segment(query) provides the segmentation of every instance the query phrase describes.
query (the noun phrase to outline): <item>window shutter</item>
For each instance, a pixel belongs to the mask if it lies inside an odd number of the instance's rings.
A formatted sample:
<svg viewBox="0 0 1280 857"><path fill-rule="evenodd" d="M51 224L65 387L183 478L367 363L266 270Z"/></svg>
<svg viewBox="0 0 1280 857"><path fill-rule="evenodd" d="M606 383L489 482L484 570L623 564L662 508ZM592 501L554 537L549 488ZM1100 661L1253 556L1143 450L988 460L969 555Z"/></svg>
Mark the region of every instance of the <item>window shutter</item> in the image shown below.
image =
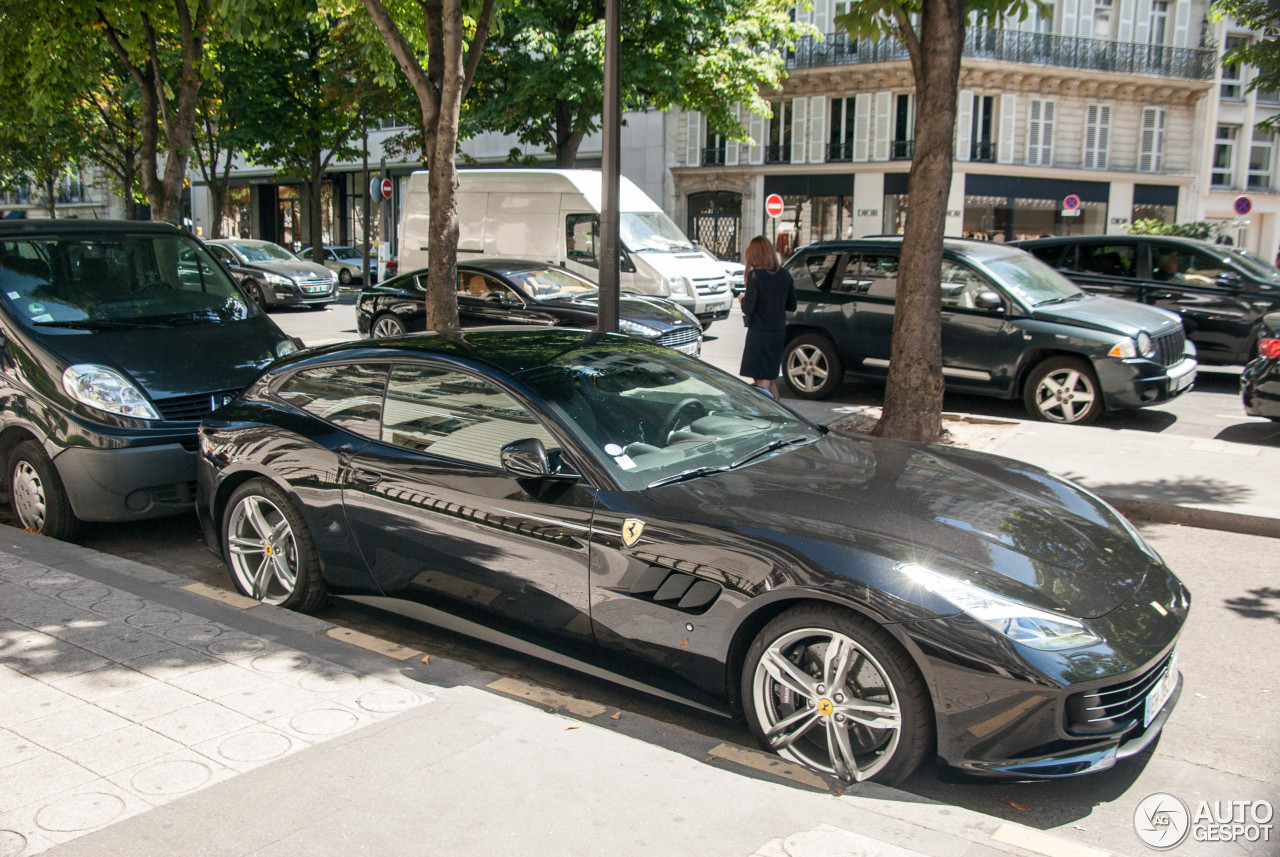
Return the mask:
<svg viewBox="0 0 1280 857"><path fill-rule="evenodd" d="M1039 160L1041 136L1041 119L1043 102L1039 99L1031 99L1029 105L1027 129L1026 163L1032 165L1039 164Z"/></svg>
<svg viewBox="0 0 1280 857"><path fill-rule="evenodd" d="M971 158L973 109L974 94L972 90L961 90L958 97L955 148L957 161L968 162Z"/></svg>
<svg viewBox="0 0 1280 857"><path fill-rule="evenodd" d="M829 23L829 0L813 0L812 22L820 35L821 38L825 38L830 28Z"/></svg>
<svg viewBox="0 0 1280 857"><path fill-rule="evenodd" d="M1156 107L1144 107L1142 114L1138 171L1143 172L1159 172L1162 168L1162 155L1164 131L1164 109Z"/></svg>
<svg viewBox="0 0 1280 857"><path fill-rule="evenodd" d="M1111 105L1107 104L1097 105L1098 109L1096 148L1097 155L1096 162L1096 169L1107 169L1109 164L1109 130L1111 111Z"/></svg>
<svg viewBox="0 0 1280 857"><path fill-rule="evenodd" d="M700 139L702 120L700 112L694 111L685 113L686 122L685 166L701 166L701 148Z"/></svg>
<svg viewBox="0 0 1280 857"><path fill-rule="evenodd" d="M1028 113L1027 146L1026 162L1031 165L1049 166L1052 162L1053 125L1056 105L1054 101L1041 99L1031 99Z"/></svg>
<svg viewBox="0 0 1280 857"><path fill-rule="evenodd" d="M798 97L790 100L791 126L792 134L790 152L791 164L802 164L806 162L806 156L808 148L808 131L807 115L808 99L804 97Z"/></svg>
<svg viewBox="0 0 1280 857"><path fill-rule="evenodd" d="M748 163L752 165L758 165L763 164L765 151L767 127L768 118L752 112L749 121L749 130L752 143L749 150Z"/></svg>
<svg viewBox="0 0 1280 857"><path fill-rule="evenodd" d="M728 139L725 145L725 166L738 166L739 162L741 145L739 141ZM743 109L740 104L735 110L734 114L742 123L743 117Z"/></svg>
<svg viewBox="0 0 1280 857"><path fill-rule="evenodd" d="M875 106L874 131L872 145L873 152L872 159L876 161L888 161L890 156L892 105L892 93L887 91L875 93Z"/></svg>
<svg viewBox="0 0 1280 857"><path fill-rule="evenodd" d="M1139 45L1146 45L1149 41L1150 20L1151 6L1152 0L1136 0L1136 23L1134 37L1135 43Z"/></svg>
<svg viewBox="0 0 1280 857"><path fill-rule="evenodd" d="M1173 45L1177 47L1187 47L1191 7L1191 0L1177 0L1175 8L1175 17L1173 37Z"/></svg>
<svg viewBox="0 0 1280 857"><path fill-rule="evenodd" d="M1000 99L1000 105L999 136L997 144L997 162L1004 164L1014 163L1014 136L1016 124L1017 96L1012 93L1004 93Z"/></svg>
<svg viewBox="0 0 1280 857"><path fill-rule="evenodd" d="M1118 29L1116 35L1116 40L1124 43L1131 42L1133 38L1133 23L1135 8L1135 0L1117 0L1116 6L1119 19ZM1144 3L1150 0L1143 0Z"/></svg>
<svg viewBox="0 0 1280 857"><path fill-rule="evenodd" d="M1062 0L1061 5L1061 12L1060 35L1067 37L1074 37L1076 34L1078 0ZM1085 0L1086 4L1093 0Z"/></svg>
<svg viewBox="0 0 1280 857"><path fill-rule="evenodd" d="M860 93L855 96L854 136L853 161L866 162L870 157L870 118L872 102L872 95L868 93Z"/></svg>
<svg viewBox="0 0 1280 857"><path fill-rule="evenodd" d="M1080 0L1079 13L1079 19L1077 31L1080 38L1091 39L1095 38L1093 18L1095 0Z"/></svg>
<svg viewBox="0 0 1280 857"><path fill-rule="evenodd" d="M1043 100L1042 104L1041 125L1041 150L1039 163L1044 166L1051 166L1053 161L1053 149L1055 128L1056 102L1052 100Z"/></svg>
<svg viewBox="0 0 1280 857"><path fill-rule="evenodd" d="M809 153L808 162L813 163L822 163L826 161L826 154L827 132L826 125L827 115L826 96L819 95L809 97L808 115L809 125Z"/></svg>

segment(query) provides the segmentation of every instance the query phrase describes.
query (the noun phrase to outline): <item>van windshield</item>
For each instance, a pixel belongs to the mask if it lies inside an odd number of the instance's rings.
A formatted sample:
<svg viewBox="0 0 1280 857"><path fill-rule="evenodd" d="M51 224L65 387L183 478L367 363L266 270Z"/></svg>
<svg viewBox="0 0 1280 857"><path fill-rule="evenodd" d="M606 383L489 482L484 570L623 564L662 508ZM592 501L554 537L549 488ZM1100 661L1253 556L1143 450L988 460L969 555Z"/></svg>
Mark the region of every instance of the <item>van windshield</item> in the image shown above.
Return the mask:
<svg viewBox="0 0 1280 857"><path fill-rule="evenodd" d="M9 314L27 325L93 329L154 324L221 322L245 319L257 312L203 247L189 237L174 234L90 232L69 235L32 236L0 241L0 302Z"/></svg>
<svg viewBox="0 0 1280 857"><path fill-rule="evenodd" d="M662 212L621 212L620 217L620 238L625 248L631 252L656 251L664 252L693 251L695 248L674 223Z"/></svg>

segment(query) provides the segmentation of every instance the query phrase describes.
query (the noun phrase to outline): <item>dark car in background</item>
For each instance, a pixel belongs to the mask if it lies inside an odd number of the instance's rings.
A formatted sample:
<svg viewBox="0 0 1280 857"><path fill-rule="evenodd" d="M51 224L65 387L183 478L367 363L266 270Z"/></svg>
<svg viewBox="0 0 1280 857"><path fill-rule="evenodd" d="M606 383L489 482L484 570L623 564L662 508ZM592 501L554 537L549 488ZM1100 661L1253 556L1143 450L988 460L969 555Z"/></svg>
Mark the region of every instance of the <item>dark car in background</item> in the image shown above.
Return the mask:
<svg viewBox="0 0 1280 857"><path fill-rule="evenodd" d="M1197 347L1199 361L1206 364L1243 364L1255 357L1264 314L1280 310L1280 271L1268 262L1235 247L1178 237L1146 235L1096 235L1025 240L1015 244L1062 272L1088 292L1148 304L1177 313L1182 320L1188 337Z"/></svg>
<svg viewBox="0 0 1280 857"><path fill-rule="evenodd" d="M459 263L457 298L461 327L512 324L547 326L594 327L597 321L598 286L562 268L517 259L489 258ZM426 330L424 301L426 269L420 269L362 290L357 303L357 327L362 336L382 337ZM663 299L624 295L619 302L619 332L650 340L695 356L701 352L702 328L697 318L674 302Z"/></svg>
<svg viewBox="0 0 1280 857"><path fill-rule="evenodd" d="M703 362L636 338L581 330L493 328L328 345L280 361L240 399L206 418L202 426L198 507L207 544L224 559L236 589L252 599L296 609L316 609L330 594L393 611L724 715L742 713L761 744L800 764L845 780L900 781L927 758L986 775L1051 778L1103 770L1153 744L1181 693L1176 645L1191 604L1188 591L1126 520L1091 493L1033 466L968 450L829 434L753 387Z"/></svg>
<svg viewBox="0 0 1280 857"><path fill-rule="evenodd" d="M1280 422L1280 312L1269 314L1263 318L1261 334L1258 340L1258 355L1243 368L1241 379L1241 391L1246 412L1250 415L1264 417Z"/></svg>
<svg viewBox="0 0 1280 857"><path fill-rule="evenodd" d="M1166 401L1191 388L1198 368L1177 316L1163 310L1087 294L1027 252L1001 244L954 239L945 241L942 268L942 361L947 390L1021 400L1036 418L1063 423L1088 423L1107 410L1137 408ZM801 398L822 398L834 392L846 374L869 379L884 379L888 370L902 241L878 238L816 244L799 250L786 262L797 292L798 308L788 316L782 379Z"/></svg>
<svg viewBox="0 0 1280 857"><path fill-rule="evenodd" d="M217 239L207 242L208 248L224 265L242 287L259 306L265 309L302 306L322 308L336 299L338 276L323 265L301 259L286 249L268 241L252 239Z"/></svg>
<svg viewBox="0 0 1280 857"><path fill-rule="evenodd" d="M4 488L22 527L58 538L73 536L80 521L127 521L190 511L194 498L196 435L199 418L237 396L271 360L295 349L296 344L251 302L196 239L168 224L73 220L0 221L0 466L4 466Z"/></svg>

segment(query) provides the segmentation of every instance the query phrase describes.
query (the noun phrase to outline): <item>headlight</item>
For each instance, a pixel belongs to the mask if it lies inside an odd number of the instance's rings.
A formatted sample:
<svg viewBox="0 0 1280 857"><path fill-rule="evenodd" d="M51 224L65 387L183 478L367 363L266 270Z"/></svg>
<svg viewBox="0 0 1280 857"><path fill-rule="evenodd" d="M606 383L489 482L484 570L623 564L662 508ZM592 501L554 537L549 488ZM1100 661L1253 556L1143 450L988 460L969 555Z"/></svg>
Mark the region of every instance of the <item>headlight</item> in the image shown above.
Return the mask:
<svg viewBox="0 0 1280 857"><path fill-rule="evenodd" d="M668 278L667 283L669 290L672 295L682 295L692 297L693 293L692 287L690 282L686 277L679 276Z"/></svg>
<svg viewBox="0 0 1280 857"><path fill-rule="evenodd" d="M1018 643L1036 649L1053 651L1098 643L1102 639L1082 622L1062 615L1038 609L1012 599L1006 598L962 580L917 565L899 564L898 569L912 580L955 606L984 625Z"/></svg>
<svg viewBox="0 0 1280 857"><path fill-rule="evenodd" d="M292 338L287 338L277 343L274 350L277 357L284 357L299 350L296 341Z"/></svg>
<svg viewBox="0 0 1280 857"><path fill-rule="evenodd" d="M287 277L266 271L263 278L270 284L279 286L294 287L294 281Z"/></svg>
<svg viewBox="0 0 1280 857"><path fill-rule="evenodd" d="M142 419L159 420L160 416L138 388L116 371L103 366L88 364L79 364L68 367L63 374L63 386L68 395L80 402L96 409L113 414Z"/></svg>
<svg viewBox="0 0 1280 857"><path fill-rule="evenodd" d="M1138 351L1133 340L1128 339L1124 339L1112 346L1108 353L1108 356L1128 359L1137 357Z"/></svg>
<svg viewBox="0 0 1280 857"><path fill-rule="evenodd" d="M647 338L656 338L661 335L661 331L655 328L627 319L620 318L618 322L620 332L635 336Z"/></svg>
<svg viewBox="0 0 1280 857"><path fill-rule="evenodd" d="M1154 357L1157 352L1154 342L1148 333L1144 331L1139 333L1136 342L1138 351L1143 357L1150 358Z"/></svg>

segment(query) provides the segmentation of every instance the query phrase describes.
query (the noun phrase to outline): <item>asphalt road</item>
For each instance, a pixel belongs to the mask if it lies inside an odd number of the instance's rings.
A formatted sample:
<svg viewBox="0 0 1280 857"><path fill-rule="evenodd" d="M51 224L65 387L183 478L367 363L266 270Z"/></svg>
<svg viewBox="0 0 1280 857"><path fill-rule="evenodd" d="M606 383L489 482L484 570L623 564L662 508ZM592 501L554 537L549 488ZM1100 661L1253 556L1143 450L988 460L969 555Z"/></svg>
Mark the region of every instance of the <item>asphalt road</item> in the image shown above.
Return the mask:
<svg viewBox="0 0 1280 857"><path fill-rule="evenodd" d="M1140 799L1155 791L1171 792L1186 801L1267 799L1280 806L1280 662L1274 657L1280 638L1280 583L1276 578L1276 540L1165 525L1145 525L1143 533L1194 592L1193 610L1179 652L1186 686L1157 748L1103 773L1056 782L1016 783L973 781L925 767L904 786L919 799L961 806L1051 831L1064 838L1121 853L1145 853L1133 832L1133 812ZM398 617L335 600L321 617L429 653L540 684L651 720L636 736L664 745L681 735L753 746L746 728ZM193 515L131 525L91 525L80 542L88 547L137 560L229 590L226 567L203 546ZM1243 417L1231 372L1209 372L1198 389L1152 415L1113 417L1140 423L1123 427L1221 437L1223 433L1257 433L1264 443L1273 426ZM311 344L355 337L353 311L346 302L321 311L293 311L272 314L283 329ZM722 366L740 354L741 325L736 316L711 328L705 356ZM1186 842L1178 854L1280 854L1275 842L1253 845ZM972 397L948 399L948 409L1019 418L1018 406ZM874 403L875 389L846 384L839 399ZM875 786L854 786L875 796Z"/></svg>

